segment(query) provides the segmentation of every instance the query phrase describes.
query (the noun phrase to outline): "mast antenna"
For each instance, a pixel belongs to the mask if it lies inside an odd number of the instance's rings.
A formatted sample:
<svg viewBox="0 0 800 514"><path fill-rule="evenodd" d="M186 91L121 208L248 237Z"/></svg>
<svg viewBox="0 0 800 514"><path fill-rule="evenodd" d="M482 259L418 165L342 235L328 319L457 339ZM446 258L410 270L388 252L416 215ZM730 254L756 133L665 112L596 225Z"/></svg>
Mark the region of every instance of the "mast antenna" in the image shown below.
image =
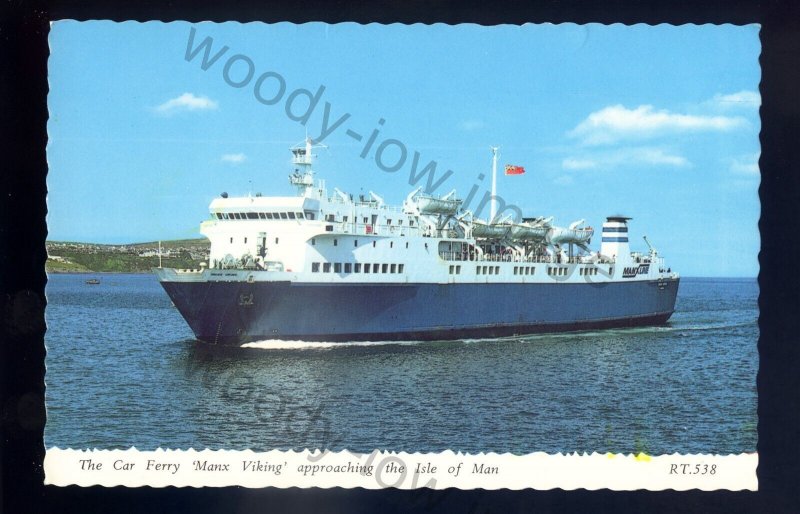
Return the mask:
<svg viewBox="0 0 800 514"><path fill-rule="evenodd" d="M492 223L497 213L497 203L496 199L497 191L497 161L499 146L491 146L492 154L492 185L490 207L490 215L489 222Z"/></svg>

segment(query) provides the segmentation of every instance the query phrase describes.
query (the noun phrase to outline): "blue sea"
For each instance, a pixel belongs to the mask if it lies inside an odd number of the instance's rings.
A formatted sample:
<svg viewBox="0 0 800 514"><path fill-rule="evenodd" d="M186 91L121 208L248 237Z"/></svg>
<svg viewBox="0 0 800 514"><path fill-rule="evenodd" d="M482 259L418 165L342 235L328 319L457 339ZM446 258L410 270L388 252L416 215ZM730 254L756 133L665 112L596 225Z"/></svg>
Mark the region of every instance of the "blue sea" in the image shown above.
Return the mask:
<svg viewBox="0 0 800 514"><path fill-rule="evenodd" d="M676 312L668 326L483 340L337 344L264 341L241 348L223 350L199 343L152 275L103 274L99 285L86 285L87 275L50 275L47 290L46 448L231 449L323 449L368 452L376 449L431 452L450 450L466 452L644 452L650 454L755 452L757 443L758 285L755 279L682 279Z"/></svg>

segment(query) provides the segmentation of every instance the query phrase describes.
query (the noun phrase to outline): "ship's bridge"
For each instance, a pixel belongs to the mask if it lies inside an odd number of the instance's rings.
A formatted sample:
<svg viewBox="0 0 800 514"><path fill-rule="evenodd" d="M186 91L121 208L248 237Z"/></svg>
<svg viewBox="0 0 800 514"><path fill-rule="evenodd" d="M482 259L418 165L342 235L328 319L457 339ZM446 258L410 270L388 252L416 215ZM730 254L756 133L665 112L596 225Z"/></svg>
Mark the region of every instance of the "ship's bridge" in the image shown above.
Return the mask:
<svg viewBox="0 0 800 514"><path fill-rule="evenodd" d="M320 203L318 199L299 197L269 197L255 196L228 198L223 196L212 201L209 207L212 218L220 220L263 219L306 219L313 220L318 217Z"/></svg>

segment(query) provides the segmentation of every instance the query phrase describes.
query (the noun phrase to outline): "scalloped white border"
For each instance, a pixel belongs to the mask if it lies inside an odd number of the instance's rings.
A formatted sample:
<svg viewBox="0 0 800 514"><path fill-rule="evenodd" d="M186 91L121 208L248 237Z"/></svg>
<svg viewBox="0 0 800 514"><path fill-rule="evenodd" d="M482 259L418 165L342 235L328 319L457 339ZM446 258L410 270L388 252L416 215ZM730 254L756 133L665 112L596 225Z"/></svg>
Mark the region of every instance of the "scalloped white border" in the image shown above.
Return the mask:
<svg viewBox="0 0 800 514"><path fill-rule="evenodd" d="M300 452L274 450L266 452L215 450L170 450L140 451L134 448L126 450L79 450L52 448L47 450L44 462L45 484L58 486L205 487L240 486L250 488L275 487L280 488L297 487L382 489L391 487L405 489L520 489L655 490L758 490L757 470L758 456L755 452L732 455L674 454L661 456L609 454L548 454L541 452L522 455L488 453L472 454L455 453L449 450L439 453L374 452L370 453L304 451ZM437 468L433 473L414 473L417 466L428 464ZM245 461L261 461L262 470L244 469ZM475 473L476 465L496 469L497 473ZM402 472L386 470L390 463L407 468ZM206 462L206 471L196 469L195 462ZM208 470L208 464L220 464L220 470ZM358 472L365 466L372 466L370 474ZM158 470L156 464L172 464ZM133 464L121 470L123 463Z"/></svg>

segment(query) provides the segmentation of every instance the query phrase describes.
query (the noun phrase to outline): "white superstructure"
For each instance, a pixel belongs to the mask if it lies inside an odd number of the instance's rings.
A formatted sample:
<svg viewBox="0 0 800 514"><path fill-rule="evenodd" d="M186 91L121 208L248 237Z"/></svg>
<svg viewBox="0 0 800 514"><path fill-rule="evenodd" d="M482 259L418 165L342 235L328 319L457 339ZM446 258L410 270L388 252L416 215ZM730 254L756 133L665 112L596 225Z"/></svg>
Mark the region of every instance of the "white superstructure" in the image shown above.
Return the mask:
<svg viewBox="0 0 800 514"><path fill-rule="evenodd" d="M674 276L654 250L647 254L631 253L628 248L627 217L610 216L604 225L600 252L593 252L588 248L595 231L581 220L566 227L553 226L551 218L531 218L515 222L507 218L480 220L462 209L454 191L440 197L423 193L418 189L410 194L402 206L390 206L375 192L357 196L335 189L328 191L324 182L314 177L311 139L304 143L292 148L294 171L289 178L298 191L297 196L260 196L229 197L225 194L210 203L211 219L202 223L201 232L212 242L207 273L225 271L226 276L240 275L250 280L275 280L277 276L296 282L408 282L454 283L586 281L647 280Z"/></svg>

